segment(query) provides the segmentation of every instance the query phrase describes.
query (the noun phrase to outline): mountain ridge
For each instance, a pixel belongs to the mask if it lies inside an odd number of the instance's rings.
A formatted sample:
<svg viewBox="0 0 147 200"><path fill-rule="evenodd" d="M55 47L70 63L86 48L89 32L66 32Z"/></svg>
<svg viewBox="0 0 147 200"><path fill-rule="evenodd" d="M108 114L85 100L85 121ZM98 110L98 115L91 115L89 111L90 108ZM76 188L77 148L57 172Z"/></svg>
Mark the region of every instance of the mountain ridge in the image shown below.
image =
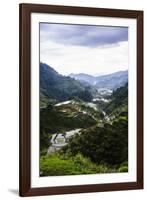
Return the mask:
<svg viewBox="0 0 147 200"><path fill-rule="evenodd" d="M77 74L73 74L73 73L69 75L71 77L82 82L86 82L93 86L97 87L98 88L103 88L112 89L114 90L124 85L125 85L125 84L128 80L128 70L124 70L126 71L120 71L113 73L100 76L94 76L82 73Z"/></svg>
<svg viewBox="0 0 147 200"><path fill-rule="evenodd" d="M64 76L55 71L53 68L48 65L44 63L40 63L40 90L41 96L46 96L46 97L51 99L55 99L58 101L65 101L71 99L69 98L77 97L86 101L90 101L92 98L92 93L96 92L95 91L92 87L84 85L79 81L72 78L68 76Z"/></svg>

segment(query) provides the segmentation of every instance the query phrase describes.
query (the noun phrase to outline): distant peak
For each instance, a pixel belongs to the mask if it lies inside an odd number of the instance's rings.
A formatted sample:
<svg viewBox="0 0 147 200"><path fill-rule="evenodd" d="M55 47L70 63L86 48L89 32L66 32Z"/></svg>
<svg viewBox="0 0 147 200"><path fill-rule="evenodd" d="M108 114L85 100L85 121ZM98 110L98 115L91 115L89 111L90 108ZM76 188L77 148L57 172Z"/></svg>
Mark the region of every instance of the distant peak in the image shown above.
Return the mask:
<svg viewBox="0 0 147 200"><path fill-rule="evenodd" d="M79 76L88 77L94 77L92 75L84 73L80 73L76 74L75 73L71 73L71 74L68 75L70 76L72 76L79 77L77 76L81 77Z"/></svg>

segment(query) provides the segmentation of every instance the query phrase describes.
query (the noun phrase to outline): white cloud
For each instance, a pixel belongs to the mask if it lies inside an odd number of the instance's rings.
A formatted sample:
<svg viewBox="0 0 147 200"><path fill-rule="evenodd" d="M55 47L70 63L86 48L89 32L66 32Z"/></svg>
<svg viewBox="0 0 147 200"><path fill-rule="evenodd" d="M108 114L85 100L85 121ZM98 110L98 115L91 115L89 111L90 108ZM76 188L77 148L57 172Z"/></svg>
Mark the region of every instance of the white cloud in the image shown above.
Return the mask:
<svg viewBox="0 0 147 200"><path fill-rule="evenodd" d="M78 46L61 44L53 42L48 40L40 43L40 61L45 63L49 65L55 69L57 71L62 74L67 75L71 73L84 73L91 74L108 73L112 73L117 71L124 70L128 69L128 41L122 42L120 42L115 45L108 45L104 47L98 47Z"/></svg>

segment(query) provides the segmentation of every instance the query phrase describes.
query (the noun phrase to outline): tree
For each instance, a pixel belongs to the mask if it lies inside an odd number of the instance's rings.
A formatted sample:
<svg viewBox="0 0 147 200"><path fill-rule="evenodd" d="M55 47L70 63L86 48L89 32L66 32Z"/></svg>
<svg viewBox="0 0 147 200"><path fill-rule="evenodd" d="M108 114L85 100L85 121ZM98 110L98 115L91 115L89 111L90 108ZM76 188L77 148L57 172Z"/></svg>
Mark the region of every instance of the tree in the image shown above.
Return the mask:
<svg viewBox="0 0 147 200"><path fill-rule="evenodd" d="M84 156L90 158L91 161L96 163L99 164L104 164L104 163L108 165L113 166L119 165L128 159L128 124L127 120L118 120L111 125L106 123L103 128L101 127L95 126L88 129L83 130L81 134L74 137L69 140L69 144L64 149L65 152L69 152L74 156L79 153L80 153Z"/></svg>

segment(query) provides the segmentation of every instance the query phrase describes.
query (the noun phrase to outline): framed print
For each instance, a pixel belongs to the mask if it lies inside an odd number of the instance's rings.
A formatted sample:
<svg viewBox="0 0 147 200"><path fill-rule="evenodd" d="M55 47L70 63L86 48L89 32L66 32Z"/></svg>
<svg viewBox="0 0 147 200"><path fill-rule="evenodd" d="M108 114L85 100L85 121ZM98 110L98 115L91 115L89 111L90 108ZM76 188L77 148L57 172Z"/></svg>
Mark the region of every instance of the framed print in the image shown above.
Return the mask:
<svg viewBox="0 0 147 200"><path fill-rule="evenodd" d="M20 195L25 196L46 195L93 192L122 190L143 189L143 11L123 10L95 8L46 5L32 4L20 4Z"/></svg>

